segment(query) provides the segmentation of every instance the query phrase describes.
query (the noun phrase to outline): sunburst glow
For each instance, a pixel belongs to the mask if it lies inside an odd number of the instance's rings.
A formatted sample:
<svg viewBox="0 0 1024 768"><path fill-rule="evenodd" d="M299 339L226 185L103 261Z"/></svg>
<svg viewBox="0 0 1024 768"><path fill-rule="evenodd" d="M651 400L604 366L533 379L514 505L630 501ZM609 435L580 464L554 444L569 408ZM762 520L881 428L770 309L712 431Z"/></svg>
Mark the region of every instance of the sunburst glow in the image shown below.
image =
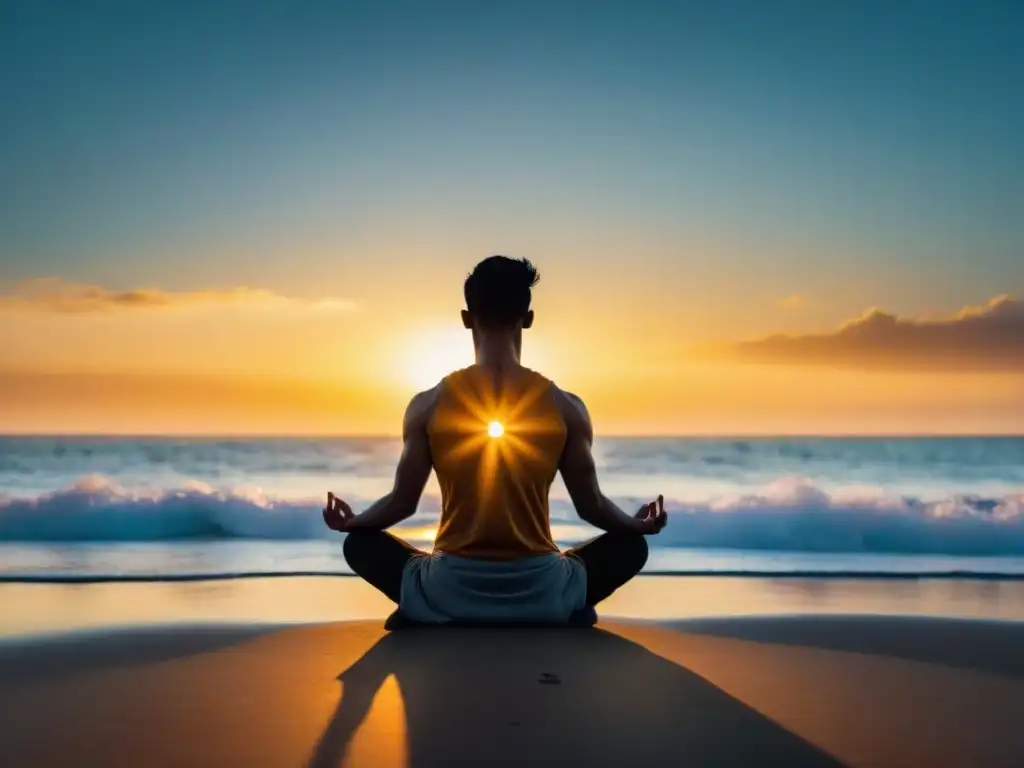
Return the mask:
<svg viewBox="0 0 1024 768"><path fill-rule="evenodd" d="M504 470L513 472L522 471L523 465L543 458L537 445L549 435L559 435L564 428L559 419L538 408L538 402L549 390L542 380L522 386L497 387L474 377L453 382L452 393L459 403L458 413L445 425L448 431L459 436L452 442L447 459L454 461L472 461L477 463L479 504L486 505L492 492L495 479Z"/></svg>

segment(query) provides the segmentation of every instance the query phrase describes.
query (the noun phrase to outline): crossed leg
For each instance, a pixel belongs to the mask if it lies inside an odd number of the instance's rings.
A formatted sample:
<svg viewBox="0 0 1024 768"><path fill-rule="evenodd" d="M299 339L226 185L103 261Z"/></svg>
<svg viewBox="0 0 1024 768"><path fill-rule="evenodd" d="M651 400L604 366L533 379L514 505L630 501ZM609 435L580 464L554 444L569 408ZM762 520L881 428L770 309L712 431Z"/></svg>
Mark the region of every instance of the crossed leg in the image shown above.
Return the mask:
<svg viewBox="0 0 1024 768"><path fill-rule="evenodd" d="M346 561L356 574L375 587L397 604L400 600L402 577L406 563L413 557L424 553L385 531L365 531L353 531L347 535L343 544L343 550Z"/></svg>
<svg viewBox="0 0 1024 768"><path fill-rule="evenodd" d="M603 534L579 546L569 549L565 554L582 560L587 572L587 606L595 606L639 573L648 558L648 544L642 534L617 532ZM356 574L375 587L397 604L400 600L402 577L406 563L413 557L424 553L385 531L355 531L346 536L343 546L344 555L349 565Z"/></svg>
<svg viewBox="0 0 1024 768"><path fill-rule="evenodd" d="M587 605L593 607L608 597L640 572L648 559L648 545L643 534L636 533L607 532L589 541L566 551L565 555L575 557L583 561L587 572Z"/></svg>

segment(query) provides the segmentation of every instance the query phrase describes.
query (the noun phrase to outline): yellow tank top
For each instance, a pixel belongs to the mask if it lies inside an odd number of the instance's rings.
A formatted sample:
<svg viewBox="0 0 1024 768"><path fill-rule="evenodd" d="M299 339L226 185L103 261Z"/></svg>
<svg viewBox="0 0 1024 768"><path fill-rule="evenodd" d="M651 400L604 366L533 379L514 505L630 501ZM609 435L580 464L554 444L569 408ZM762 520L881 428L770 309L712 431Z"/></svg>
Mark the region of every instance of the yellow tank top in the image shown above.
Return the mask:
<svg viewBox="0 0 1024 768"><path fill-rule="evenodd" d="M566 438L566 425L557 404L552 382L525 367L506 377L498 388L491 374L476 366L455 372L443 380L428 430L432 457L442 496L440 525L434 550L466 557L493 560L505 560L557 551L550 529L548 493L555 477Z"/></svg>

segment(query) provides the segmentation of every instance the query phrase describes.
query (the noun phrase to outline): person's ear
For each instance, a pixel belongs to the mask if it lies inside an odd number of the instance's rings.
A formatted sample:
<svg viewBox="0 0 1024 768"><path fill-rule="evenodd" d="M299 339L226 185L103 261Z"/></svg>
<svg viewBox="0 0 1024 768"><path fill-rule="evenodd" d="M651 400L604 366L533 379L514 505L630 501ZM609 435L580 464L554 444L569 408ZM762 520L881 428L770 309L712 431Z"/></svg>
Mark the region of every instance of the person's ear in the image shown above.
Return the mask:
<svg viewBox="0 0 1024 768"><path fill-rule="evenodd" d="M464 328L472 330L473 326L473 322L472 313L467 310L461 310L461 316Z"/></svg>
<svg viewBox="0 0 1024 768"><path fill-rule="evenodd" d="M528 329L532 327L534 320L534 310L529 310L526 314L522 326L524 329Z"/></svg>

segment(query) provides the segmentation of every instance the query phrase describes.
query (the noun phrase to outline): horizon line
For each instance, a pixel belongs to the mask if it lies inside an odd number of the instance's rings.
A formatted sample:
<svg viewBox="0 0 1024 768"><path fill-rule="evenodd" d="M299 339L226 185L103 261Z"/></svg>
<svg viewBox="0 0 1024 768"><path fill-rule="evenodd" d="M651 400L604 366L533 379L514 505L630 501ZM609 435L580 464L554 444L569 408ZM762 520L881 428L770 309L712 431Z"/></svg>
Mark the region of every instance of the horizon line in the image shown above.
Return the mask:
<svg viewBox="0 0 1024 768"><path fill-rule="evenodd" d="M696 440L758 440L791 439L1024 439L1024 432L813 432L743 433L738 432L653 434L616 432L595 435L595 439ZM178 438L191 439L322 439L379 440L401 440L401 433L351 433L333 432L313 433L291 432L99 432L90 431L74 432L40 431L8 432L0 431L0 439L23 438L112 438L135 439L157 438L166 439Z"/></svg>
<svg viewBox="0 0 1024 768"><path fill-rule="evenodd" d="M723 570L705 569L686 570L669 569L665 570L642 570L638 575L642 577L757 579L788 579L898 581L938 580L945 581L1024 581L1024 573L1008 571L965 570L923 571L792 570L784 571L727 569ZM293 578L359 578L355 573L337 571L301 570L297 571L260 571L148 574L0 574L0 584L49 584L171 583Z"/></svg>

